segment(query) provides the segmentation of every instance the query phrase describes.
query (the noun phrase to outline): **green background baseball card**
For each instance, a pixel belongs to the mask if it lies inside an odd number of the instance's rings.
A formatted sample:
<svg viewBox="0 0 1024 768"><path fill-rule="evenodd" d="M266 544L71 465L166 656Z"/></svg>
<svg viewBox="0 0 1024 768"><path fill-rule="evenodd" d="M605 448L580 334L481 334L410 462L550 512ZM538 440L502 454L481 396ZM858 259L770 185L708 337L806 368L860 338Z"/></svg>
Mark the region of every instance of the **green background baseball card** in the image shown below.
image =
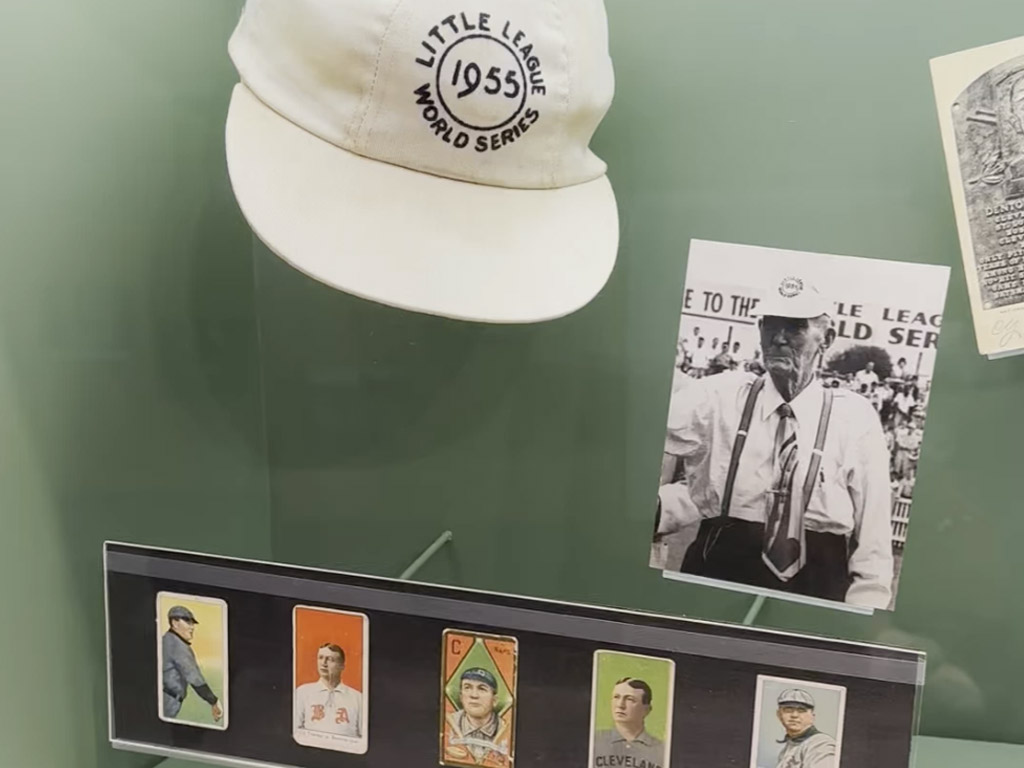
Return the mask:
<svg viewBox="0 0 1024 768"><path fill-rule="evenodd" d="M675 663L667 659L603 650L594 653L591 707L590 757L589 765L595 768L612 768L617 765L633 768L661 768L668 765L671 739Z"/></svg>

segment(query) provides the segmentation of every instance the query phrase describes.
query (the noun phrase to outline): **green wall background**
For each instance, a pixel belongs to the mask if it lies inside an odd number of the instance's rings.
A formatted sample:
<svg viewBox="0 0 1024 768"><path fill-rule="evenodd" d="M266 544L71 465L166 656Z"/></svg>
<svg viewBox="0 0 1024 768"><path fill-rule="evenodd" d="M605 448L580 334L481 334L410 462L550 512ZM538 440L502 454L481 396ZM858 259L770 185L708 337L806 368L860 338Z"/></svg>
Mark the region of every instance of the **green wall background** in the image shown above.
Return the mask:
<svg viewBox="0 0 1024 768"><path fill-rule="evenodd" d="M456 538L417 577L477 587L730 620L742 619L751 597L665 581L646 565L688 241L697 238L954 266L898 608L870 618L770 602L758 620L764 625L923 648L931 655L921 723L925 734L1024 742L1024 711L1017 685L1024 676L1024 618L1017 609L1023 580L1017 435L1024 433L1024 358L988 363L976 354L930 80L928 58L1024 33L1024 5L990 0L972 3L865 0L845 4L800 0L720 0L714 3L607 0L617 81L616 101L594 144L609 164L622 215L620 263L601 296L568 319L526 327L487 327L407 314L333 292L292 270L258 245L256 261L266 383L274 553L281 560L394 575L440 532L450 528Z"/></svg>
<svg viewBox="0 0 1024 768"><path fill-rule="evenodd" d="M3 607L0 636L4 680L0 703L0 764L6 768L108 768L153 765L158 758L115 752L108 747L102 590L101 543L108 538L265 557L270 551L264 438L262 434L250 232L236 211L223 168L223 117L233 73L223 45L237 17L237 5L203 0L82 0L39 3L0 2L0 521L0 603Z"/></svg>

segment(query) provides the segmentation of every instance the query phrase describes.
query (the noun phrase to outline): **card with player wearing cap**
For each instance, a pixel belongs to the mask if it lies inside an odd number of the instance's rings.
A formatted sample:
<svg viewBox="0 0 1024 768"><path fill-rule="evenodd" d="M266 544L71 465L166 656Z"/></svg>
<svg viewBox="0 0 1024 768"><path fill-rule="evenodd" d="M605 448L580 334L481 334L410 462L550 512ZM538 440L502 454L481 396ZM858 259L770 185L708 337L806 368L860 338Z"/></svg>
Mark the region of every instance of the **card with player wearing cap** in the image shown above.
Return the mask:
<svg viewBox="0 0 1024 768"><path fill-rule="evenodd" d="M362 613L300 605L293 608L293 739L302 746L360 754L368 750L369 692L369 619Z"/></svg>
<svg viewBox="0 0 1024 768"><path fill-rule="evenodd" d="M156 601L156 621L161 630L157 637L157 665L160 682L157 705L160 719L174 723L214 729L226 729L228 724L228 702L227 604L220 599L165 592L159 592Z"/></svg>
<svg viewBox="0 0 1024 768"><path fill-rule="evenodd" d="M593 657L589 768L667 768L670 760L675 664L672 660L636 654L598 649Z"/></svg>
<svg viewBox="0 0 1024 768"><path fill-rule="evenodd" d="M487 766L491 768L508 768L514 764L515 730L517 695L518 641L513 637L481 634L448 629L442 635L442 654L440 744L440 763L452 766Z"/></svg>
<svg viewBox="0 0 1024 768"><path fill-rule="evenodd" d="M757 682L750 768L838 768L840 762L846 695L845 687L809 681L804 681L760 675Z"/></svg>

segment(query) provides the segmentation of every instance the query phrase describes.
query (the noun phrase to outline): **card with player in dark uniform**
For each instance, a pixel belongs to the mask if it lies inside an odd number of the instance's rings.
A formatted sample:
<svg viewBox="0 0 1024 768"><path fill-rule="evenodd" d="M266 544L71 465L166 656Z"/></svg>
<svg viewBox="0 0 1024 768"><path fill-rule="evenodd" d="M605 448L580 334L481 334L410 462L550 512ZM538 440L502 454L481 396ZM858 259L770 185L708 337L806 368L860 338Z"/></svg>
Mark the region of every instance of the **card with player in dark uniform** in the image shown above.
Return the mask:
<svg viewBox="0 0 1024 768"><path fill-rule="evenodd" d="M304 746L360 754L366 753L368 747L369 673L369 621L366 614L299 605L293 609L293 739Z"/></svg>
<svg viewBox="0 0 1024 768"><path fill-rule="evenodd" d="M454 629L446 629L442 638L440 729L440 764L450 766L483 766L487 768L512 768L514 759L517 683L518 642L516 638L459 631Z"/></svg>
<svg viewBox="0 0 1024 768"><path fill-rule="evenodd" d="M669 766L673 708L675 663L669 659L599 649L594 655L592 685L589 767L594 768L665 768Z"/></svg>
<svg viewBox="0 0 1024 768"><path fill-rule="evenodd" d="M157 645L157 663L160 683L157 693L157 706L160 719L172 723L222 730L228 728L228 647L227 604L219 599L159 591L156 599Z"/></svg>

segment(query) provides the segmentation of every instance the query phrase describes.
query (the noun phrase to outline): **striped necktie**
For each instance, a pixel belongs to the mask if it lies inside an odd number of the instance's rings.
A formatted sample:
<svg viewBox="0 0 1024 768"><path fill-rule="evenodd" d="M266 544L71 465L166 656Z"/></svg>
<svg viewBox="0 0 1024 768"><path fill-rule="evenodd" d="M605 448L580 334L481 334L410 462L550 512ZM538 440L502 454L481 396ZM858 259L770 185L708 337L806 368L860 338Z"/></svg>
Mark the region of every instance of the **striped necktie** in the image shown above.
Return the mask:
<svg viewBox="0 0 1024 768"><path fill-rule="evenodd" d="M775 575L783 581L787 581L797 574L804 564L806 559L803 524L803 508L802 499L795 499L793 491L798 466L796 424L793 411L789 403L783 403L776 411L779 417L775 443L773 483L768 502L768 510L762 554L763 561Z"/></svg>

